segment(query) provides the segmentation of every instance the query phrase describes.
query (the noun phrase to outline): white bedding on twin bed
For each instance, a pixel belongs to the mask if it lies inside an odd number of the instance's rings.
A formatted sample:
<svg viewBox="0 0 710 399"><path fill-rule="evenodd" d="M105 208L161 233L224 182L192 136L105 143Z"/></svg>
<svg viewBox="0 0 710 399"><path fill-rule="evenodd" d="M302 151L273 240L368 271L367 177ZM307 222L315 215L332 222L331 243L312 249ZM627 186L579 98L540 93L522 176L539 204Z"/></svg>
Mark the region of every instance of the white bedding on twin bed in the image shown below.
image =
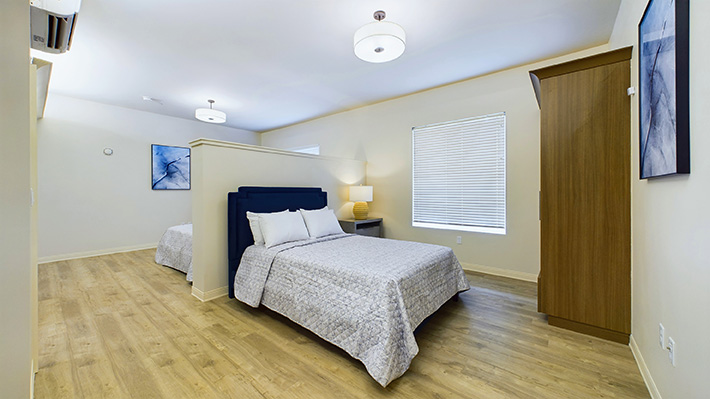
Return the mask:
<svg viewBox="0 0 710 399"><path fill-rule="evenodd" d="M363 363L373 378L383 386L403 374L418 351L413 331L424 320L456 293L470 288L468 281L451 248L436 245L342 234L328 237L282 244L271 248L252 245L245 250L235 277L234 291L237 298L255 308L261 304L287 317L341 348Z"/></svg>
<svg viewBox="0 0 710 399"><path fill-rule="evenodd" d="M158 245L155 258L156 263L167 266L186 273L186 280L192 282L192 224L185 224L168 228L162 237Z"/></svg>

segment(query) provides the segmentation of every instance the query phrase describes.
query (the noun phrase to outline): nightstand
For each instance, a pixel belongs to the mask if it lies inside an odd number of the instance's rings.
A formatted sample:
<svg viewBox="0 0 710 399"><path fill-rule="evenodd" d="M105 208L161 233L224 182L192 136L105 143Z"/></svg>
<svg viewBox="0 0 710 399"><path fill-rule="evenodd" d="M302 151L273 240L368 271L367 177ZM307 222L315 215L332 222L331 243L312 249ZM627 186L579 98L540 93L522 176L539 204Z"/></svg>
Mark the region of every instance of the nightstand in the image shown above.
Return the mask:
<svg viewBox="0 0 710 399"><path fill-rule="evenodd" d="M382 218L373 218L375 219L354 220L356 219L338 220L343 230L347 233L369 236L376 237L382 237Z"/></svg>

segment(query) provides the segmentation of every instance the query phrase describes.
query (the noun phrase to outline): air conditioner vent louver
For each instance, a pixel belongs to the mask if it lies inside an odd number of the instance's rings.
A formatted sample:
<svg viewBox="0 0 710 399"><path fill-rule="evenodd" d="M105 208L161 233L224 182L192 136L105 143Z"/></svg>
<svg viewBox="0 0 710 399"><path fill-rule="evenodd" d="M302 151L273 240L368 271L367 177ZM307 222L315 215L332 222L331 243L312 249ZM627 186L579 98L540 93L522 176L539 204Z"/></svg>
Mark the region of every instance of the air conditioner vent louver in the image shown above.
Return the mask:
<svg viewBox="0 0 710 399"><path fill-rule="evenodd" d="M54 14L42 9L32 6L31 9L31 46L35 49L51 53L64 53L70 49L75 25L78 14L64 15Z"/></svg>

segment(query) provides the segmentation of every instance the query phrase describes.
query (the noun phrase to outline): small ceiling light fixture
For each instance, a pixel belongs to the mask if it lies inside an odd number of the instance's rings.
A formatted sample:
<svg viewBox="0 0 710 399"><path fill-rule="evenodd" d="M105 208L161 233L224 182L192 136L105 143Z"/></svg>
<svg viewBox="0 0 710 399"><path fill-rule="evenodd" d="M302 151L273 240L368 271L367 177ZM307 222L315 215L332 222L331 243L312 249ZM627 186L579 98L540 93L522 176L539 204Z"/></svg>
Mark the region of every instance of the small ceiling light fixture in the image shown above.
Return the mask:
<svg viewBox="0 0 710 399"><path fill-rule="evenodd" d="M365 25L359 28L354 35L354 51L357 57L365 61L373 63L382 63L394 60L403 54L405 49L406 37L404 29L399 25L393 22L383 21L386 15L385 12L380 10L375 12L373 16L376 21Z"/></svg>
<svg viewBox="0 0 710 399"><path fill-rule="evenodd" d="M198 120L206 122L211 123L221 124L226 122L226 115L224 112L213 109L214 100L210 99L208 100L209 108L198 108L195 112L195 116Z"/></svg>

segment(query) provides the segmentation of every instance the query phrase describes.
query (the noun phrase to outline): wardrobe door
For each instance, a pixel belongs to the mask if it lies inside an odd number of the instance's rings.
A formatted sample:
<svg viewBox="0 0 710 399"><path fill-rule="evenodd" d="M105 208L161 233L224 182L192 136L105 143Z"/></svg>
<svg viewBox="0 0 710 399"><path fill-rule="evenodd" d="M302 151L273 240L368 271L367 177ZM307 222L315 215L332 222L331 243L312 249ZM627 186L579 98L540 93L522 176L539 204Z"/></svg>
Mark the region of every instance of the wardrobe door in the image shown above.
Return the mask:
<svg viewBox="0 0 710 399"><path fill-rule="evenodd" d="M540 81L541 130L541 241L540 310L555 318L560 318L626 334L630 333L630 102L625 90L630 84L630 63L626 60L545 78Z"/></svg>

